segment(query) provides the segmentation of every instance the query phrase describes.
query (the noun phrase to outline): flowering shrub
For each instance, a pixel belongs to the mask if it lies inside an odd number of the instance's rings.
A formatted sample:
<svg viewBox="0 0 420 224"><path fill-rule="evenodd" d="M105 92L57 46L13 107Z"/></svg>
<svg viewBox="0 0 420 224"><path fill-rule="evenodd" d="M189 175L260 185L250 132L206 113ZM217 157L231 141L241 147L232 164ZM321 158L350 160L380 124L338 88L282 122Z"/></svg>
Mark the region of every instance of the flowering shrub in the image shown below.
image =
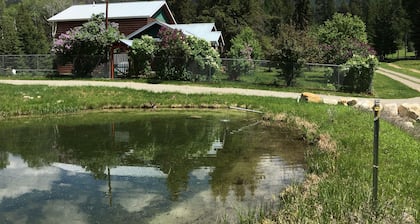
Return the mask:
<svg viewBox="0 0 420 224"><path fill-rule="evenodd" d="M370 55L376 55L376 53L372 47L369 44L361 42L355 39L351 40L347 40L345 41L341 40L337 40L329 44L320 44L320 48L322 55L321 62L329 64L344 64L354 56L352 55L358 55L363 57L367 57Z"/></svg>
<svg viewBox="0 0 420 224"><path fill-rule="evenodd" d="M347 71L344 77L343 86L343 90L347 92L352 92L363 93L361 92L370 93L371 91L371 86L375 70L379 63L377 59L374 55L369 55L368 57L364 57L359 55L355 55L348 61L347 61L345 65L347 69Z"/></svg>
<svg viewBox="0 0 420 224"><path fill-rule="evenodd" d="M314 47L315 40L311 37L307 35L304 31L298 30L294 27L290 25L283 25L280 32L278 41L276 44L276 50L273 55L273 59L275 62L277 67L281 69L279 76L285 80L286 86L290 86L294 84L296 78L300 75L302 68L306 61L314 60L317 56L318 52Z"/></svg>
<svg viewBox="0 0 420 224"><path fill-rule="evenodd" d="M216 71L220 70L221 64L220 56L216 49L215 49L205 40L197 38L193 36L188 36L187 39L188 46L191 48L191 55L189 64L192 64L194 68L192 70L202 75L204 70L209 71L209 76L212 76ZM198 77L193 78L198 80Z"/></svg>
<svg viewBox="0 0 420 224"><path fill-rule="evenodd" d="M158 34L161 39L157 47L156 56L154 62L156 64L157 74L157 78L168 80L186 80L190 81L200 79L193 73L203 73L202 71L206 69L212 73L211 75L215 72L220 69L220 57L217 51L205 40L183 34L181 30L175 30L162 27Z"/></svg>
<svg viewBox="0 0 420 224"><path fill-rule="evenodd" d="M255 34L251 28L248 27L244 29L240 33L231 40L232 45L230 51L228 52L228 56L233 59L227 66L230 81L231 80L237 80L240 75L246 74L250 72L254 66L253 59L259 59L262 55L261 51L261 47L255 35Z"/></svg>
<svg viewBox="0 0 420 224"><path fill-rule="evenodd" d="M233 45L230 52L229 56L234 60L229 61L227 68L230 80L237 80L241 75L248 74L250 71L254 66L253 60L251 56L252 54L253 48L248 45L242 45L244 46L237 45Z"/></svg>
<svg viewBox="0 0 420 224"><path fill-rule="evenodd" d="M129 52L130 62L129 69L130 67L129 76L147 75L151 70L151 61L156 51L157 47L153 38L147 35L141 37L141 39L134 39L131 48Z"/></svg>
<svg viewBox="0 0 420 224"><path fill-rule="evenodd" d="M159 31L158 35L161 39L157 53L156 62L158 66L157 69L157 76L159 79L170 80L191 80L191 74L187 70L187 63L191 54L191 50L187 42L187 37L183 34L181 30L174 29L170 29L163 27Z"/></svg>
<svg viewBox="0 0 420 224"><path fill-rule="evenodd" d="M330 64L344 64L355 55L366 57L377 54L367 42L366 27L364 23L359 17L348 14L335 13L330 20L328 20L314 31L314 35L318 40L320 46L321 54L320 62Z"/></svg>
<svg viewBox="0 0 420 224"><path fill-rule="evenodd" d="M63 64L70 62L73 63L73 73L77 76L85 76L90 75L92 71L96 68L96 66L107 61L107 53L114 42L122 38L122 36L118 30L118 24L112 22L107 30L105 27L103 14L98 15L94 15L91 20L80 27L76 27L63 34L60 35L58 39L54 41L52 51L56 54L58 63Z"/></svg>

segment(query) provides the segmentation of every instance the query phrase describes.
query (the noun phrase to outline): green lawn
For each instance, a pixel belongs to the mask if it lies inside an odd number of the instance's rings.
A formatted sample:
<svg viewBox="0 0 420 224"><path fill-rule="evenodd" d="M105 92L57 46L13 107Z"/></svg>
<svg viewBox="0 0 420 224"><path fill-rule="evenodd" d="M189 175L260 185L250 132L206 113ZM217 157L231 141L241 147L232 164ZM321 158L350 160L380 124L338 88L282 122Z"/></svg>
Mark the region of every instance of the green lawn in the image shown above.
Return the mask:
<svg viewBox="0 0 420 224"><path fill-rule="evenodd" d="M404 49L401 49L399 50L395 53L387 55L386 56L387 59L399 59L410 58L415 57L415 53L413 52L409 52L407 51L406 53Z"/></svg>
<svg viewBox="0 0 420 224"><path fill-rule="evenodd" d="M141 108L150 107L151 102L161 109L174 107L181 108L225 108L232 105L260 110L273 115L280 113L285 113L288 118L273 122L284 122L297 127L308 142L316 143L319 139L324 140L320 147L313 147L306 153L308 178L306 183L289 189L282 196L283 204L278 211L263 215L267 222L273 219L283 223L398 223L418 220L418 212L420 204L420 185L419 181L420 171L420 141L382 120L380 137L379 206L378 214L376 217L370 203L371 189L373 118L371 113L360 111L350 107L319 104L298 103L294 100L268 97L257 97L233 95L186 95L174 93L153 93L128 89L97 87L58 87L36 86L16 86L0 84L0 119L10 119L15 116L24 115L41 115L70 113L115 108ZM244 220L245 224L255 222L253 215L250 222ZM329 141L325 141L329 136L333 138Z"/></svg>
<svg viewBox="0 0 420 224"><path fill-rule="evenodd" d="M401 61L396 61L392 63L395 64L401 67L406 68L415 69L420 71L420 60L399 60Z"/></svg>
<svg viewBox="0 0 420 224"><path fill-rule="evenodd" d="M410 60L410 62L405 62L401 61L393 62L393 64L395 64L401 67L402 68L398 68L390 66L388 63L382 63L381 62L380 67L397 72L399 72L413 77L420 78L420 74L419 72L415 72L409 69L411 68L407 66L412 66L412 68L416 69L417 65L417 63L420 63L420 60ZM419 70L418 68L417 70ZM405 67L406 66L408 67Z"/></svg>
<svg viewBox="0 0 420 224"><path fill-rule="evenodd" d="M373 83L374 81L373 87L374 95L379 98L386 99L399 99L416 97L420 96L420 92L417 91L406 86L401 83L381 74L377 73L376 72L374 78Z"/></svg>

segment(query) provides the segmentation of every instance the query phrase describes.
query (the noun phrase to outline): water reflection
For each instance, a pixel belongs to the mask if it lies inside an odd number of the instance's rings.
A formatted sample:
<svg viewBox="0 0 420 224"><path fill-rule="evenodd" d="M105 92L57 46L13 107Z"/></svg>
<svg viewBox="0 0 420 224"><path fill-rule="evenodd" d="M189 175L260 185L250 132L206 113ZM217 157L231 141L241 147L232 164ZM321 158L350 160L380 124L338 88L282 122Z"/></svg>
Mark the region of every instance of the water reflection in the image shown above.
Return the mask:
<svg viewBox="0 0 420 224"><path fill-rule="evenodd" d="M30 220L37 220L42 223L54 223L54 218L49 216L68 217L68 223L120 223L123 219L125 223L161 223L175 218L181 223L194 221L211 222L238 207L251 205L256 202L272 198L282 187L302 178L303 147L288 130L281 130L261 125L258 118L253 116L215 115L191 116L191 114L175 114L162 116L158 114L143 116L135 114L99 114L92 117L74 117L48 121L29 120L26 124L4 122L0 130L0 223Z"/></svg>

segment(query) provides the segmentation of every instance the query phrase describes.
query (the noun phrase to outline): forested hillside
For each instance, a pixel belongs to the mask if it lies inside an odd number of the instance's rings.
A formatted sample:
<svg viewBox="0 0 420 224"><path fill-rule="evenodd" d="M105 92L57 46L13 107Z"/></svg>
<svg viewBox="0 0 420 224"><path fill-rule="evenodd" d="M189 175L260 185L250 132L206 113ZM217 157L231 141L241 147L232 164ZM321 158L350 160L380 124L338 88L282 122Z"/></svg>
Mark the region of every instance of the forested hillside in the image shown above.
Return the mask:
<svg viewBox="0 0 420 224"><path fill-rule="evenodd" d="M267 58L273 48L273 43L280 34L280 27L284 24L293 25L300 30L316 30L318 25L331 18L335 12L348 13L359 16L365 23L368 35L368 41L380 55L393 52L398 48L408 45L411 51L415 45L420 49L420 1L415 0L286 0L167 0L167 1L178 23L203 22L215 22L217 27L222 31L229 50L230 40L246 27L250 27L255 31ZM73 4L86 4L94 1L90 0L0 0L0 54L26 54L49 53L51 44L51 26L46 19L69 6ZM110 2L123 2L123 0L110 0Z"/></svg>

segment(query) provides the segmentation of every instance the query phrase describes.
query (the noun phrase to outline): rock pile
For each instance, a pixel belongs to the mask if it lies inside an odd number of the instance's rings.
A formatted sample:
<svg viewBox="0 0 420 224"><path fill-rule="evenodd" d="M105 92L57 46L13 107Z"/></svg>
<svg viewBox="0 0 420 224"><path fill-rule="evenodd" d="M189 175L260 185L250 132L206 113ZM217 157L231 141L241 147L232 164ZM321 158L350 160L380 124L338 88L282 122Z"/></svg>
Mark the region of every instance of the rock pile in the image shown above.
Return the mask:
<svg viewBox="0 0 420 224"><path fill-rule="evenodd" d="M405 128L414 128L414 124L417 122L420 122L420 104L412 104L404 103L399 105L395 103L391 103L389 104L381 104L381 113L385 115L389 119L391 119L395 121ZM371 111L373 110L373 99L350 99L352 100L344 99L339 100L331 99L324 99L320 96L312 93L303 92L298 100L300 102L305 102L324 103L328 104L337 105L352 106L362 110Z"/></svg>

